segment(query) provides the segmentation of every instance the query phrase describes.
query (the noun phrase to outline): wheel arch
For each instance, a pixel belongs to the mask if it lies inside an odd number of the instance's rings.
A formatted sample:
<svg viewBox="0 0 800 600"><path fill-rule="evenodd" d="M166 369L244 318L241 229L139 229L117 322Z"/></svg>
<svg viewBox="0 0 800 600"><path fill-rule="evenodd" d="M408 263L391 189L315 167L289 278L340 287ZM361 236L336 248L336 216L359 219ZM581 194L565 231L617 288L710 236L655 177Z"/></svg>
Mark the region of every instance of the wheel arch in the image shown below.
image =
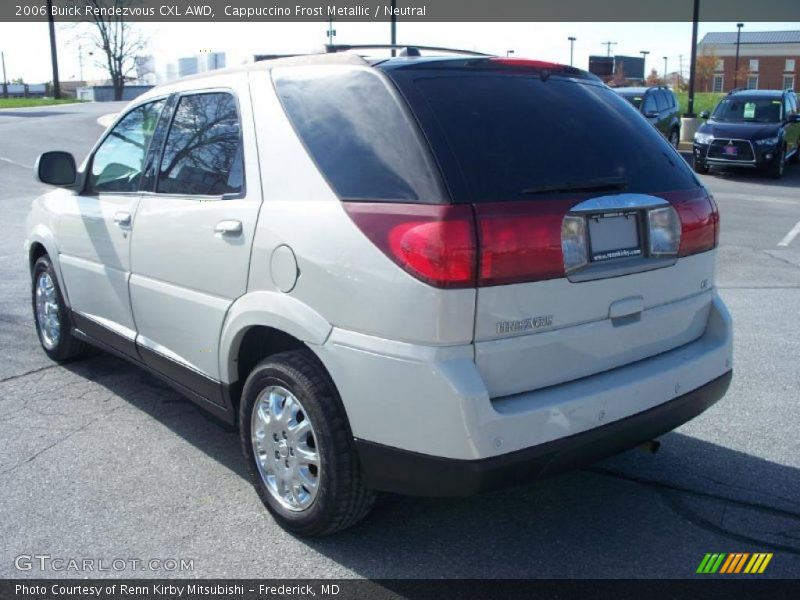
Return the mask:
<svg viewBox="0 0 800 600"><path fill-rule="evenodd" d="M222 328L220 340L219 364L221 380L231 389L231 403L236 403L241 385L249 372L259 361L275 353L293 349L310 348L324 344L332 329L331 324L312 308L292 297L279 292L261 291L247 294L236 301L229 310Z"/></svg>

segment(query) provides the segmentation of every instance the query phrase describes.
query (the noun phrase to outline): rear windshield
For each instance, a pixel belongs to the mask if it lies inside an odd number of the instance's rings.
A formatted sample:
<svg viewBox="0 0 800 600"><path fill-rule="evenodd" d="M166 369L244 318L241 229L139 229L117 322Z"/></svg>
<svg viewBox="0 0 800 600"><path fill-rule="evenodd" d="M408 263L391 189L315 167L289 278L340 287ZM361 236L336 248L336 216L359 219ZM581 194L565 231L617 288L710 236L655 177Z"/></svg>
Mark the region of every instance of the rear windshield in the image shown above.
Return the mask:
<svg viewBox="0 0 800 600"><path fill-rule="evenodd" d="M542 78L538 75L506 73L466 73L462 70L428 70L399 69L388 72L407 97L427 136L456 203L508 201L564 193L577 188L591 188L594 182L618 185L619 192L656 193L698 187L697 181L686 163L651 125L644 120L629 103L607 87L554 76Z"/></svg>
<svg viewBox="0 0 800 600"><path fill-rule="evenodd" d="M309 153L340 199L416 203L442 203L447 201L436 167L407 107L392 85L377 72L369 68L338 67L273 69L273 80L279 97L290 120Z"/></svg>

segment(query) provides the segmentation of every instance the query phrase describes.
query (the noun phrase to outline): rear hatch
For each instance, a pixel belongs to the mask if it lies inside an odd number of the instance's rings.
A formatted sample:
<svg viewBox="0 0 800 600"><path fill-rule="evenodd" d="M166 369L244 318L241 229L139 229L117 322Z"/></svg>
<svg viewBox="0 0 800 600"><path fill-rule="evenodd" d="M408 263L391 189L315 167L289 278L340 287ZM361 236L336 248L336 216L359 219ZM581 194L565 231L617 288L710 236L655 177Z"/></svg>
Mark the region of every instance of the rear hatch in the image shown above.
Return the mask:
<svg viewBox="0 0 800 600"><path fill-rule="evenodd" d="M575 69L530 61L499 59L464 59L443 61L392 61L383 67L409 103L432 150L454 204L472 208L477 246L475 340L476 362L493 398L551 386L624 365L683 345L703 335L711 303L718 218L713 201L677 152L623 99L589 75Z"/></svg>

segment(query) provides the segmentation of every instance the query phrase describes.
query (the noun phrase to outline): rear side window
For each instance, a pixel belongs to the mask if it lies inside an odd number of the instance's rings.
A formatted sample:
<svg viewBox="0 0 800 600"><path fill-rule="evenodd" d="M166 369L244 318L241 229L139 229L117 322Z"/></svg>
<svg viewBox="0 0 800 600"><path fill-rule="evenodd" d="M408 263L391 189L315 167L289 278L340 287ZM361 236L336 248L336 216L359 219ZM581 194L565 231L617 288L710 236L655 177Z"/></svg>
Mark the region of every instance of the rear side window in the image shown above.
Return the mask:
<svg viewBox="0 0 800 600"><path fill-rule="evenodd" d="M238 110L235 98L230 93L204 93L183 96L178 103L166 141L159 171L157 191L161 193L187 195L217 196L227 194L241 194L244 189L243 157Z"/></svg>
<svg viewBox="0 0 800 600"><path fill-rule="evenodd" d="M431 158L405 105L380 74L368 69L345 67L323 67L318 68L274 69L273 78L278 95L293 126L311 156L338 196L344 200L353 200L439 203L444 201L442 190Z"/></svg>
<svg viewBox="0 0 800 600"><path fill-rule="evenodd" d="M658 110L658 104L656 100L656 96L655 92L651 92L645 97L644 106L644 113L655 112Z"/></svg>
<svg viewBox="0 0 800 600"><path fill-rule="evenodd" d="M464 74L442 70L431 76L430 71L398 69L390 72L409 99L430 141L451 189L460 189L450 181L466 180L461 193L454 194L456 202L496 202L545 197L543 190L561 190L587 183L620 182L620 192L655 193L695 188L699 185L687 165L654 128L638 116L633 106L607 87L553 77L544 79L526 74Z"/></svg>
<svg viewBox="0 0 800 600"><path fill-rule="evenodd" d="M656 91L654 94L656 97L657 106L659 111L664 111L671 107L667 94L661 91Z"/></svg>

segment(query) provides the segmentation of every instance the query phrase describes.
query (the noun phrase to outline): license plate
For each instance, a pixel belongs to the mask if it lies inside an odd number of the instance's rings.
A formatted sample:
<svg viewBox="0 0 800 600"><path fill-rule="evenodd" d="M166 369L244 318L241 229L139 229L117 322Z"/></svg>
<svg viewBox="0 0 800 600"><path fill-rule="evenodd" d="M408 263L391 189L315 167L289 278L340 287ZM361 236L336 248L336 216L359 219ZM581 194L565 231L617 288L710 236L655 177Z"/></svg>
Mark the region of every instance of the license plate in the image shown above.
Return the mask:
<svg viewBox="0 0 800 600"><path fill-rule="evenodd" d="M732 156L737 156L738 154L738 147L730 145L724 146L723 151L725 155Z"/></svg>
<svg viewBox="0 0 800 600"><path fill-rule="evenodd" d="M588 220L589 239L591 251L590 255L592 261L601 261L638 256L642 255L639 232L637 213L613 213L611 214L591 216Z"/></svg>

